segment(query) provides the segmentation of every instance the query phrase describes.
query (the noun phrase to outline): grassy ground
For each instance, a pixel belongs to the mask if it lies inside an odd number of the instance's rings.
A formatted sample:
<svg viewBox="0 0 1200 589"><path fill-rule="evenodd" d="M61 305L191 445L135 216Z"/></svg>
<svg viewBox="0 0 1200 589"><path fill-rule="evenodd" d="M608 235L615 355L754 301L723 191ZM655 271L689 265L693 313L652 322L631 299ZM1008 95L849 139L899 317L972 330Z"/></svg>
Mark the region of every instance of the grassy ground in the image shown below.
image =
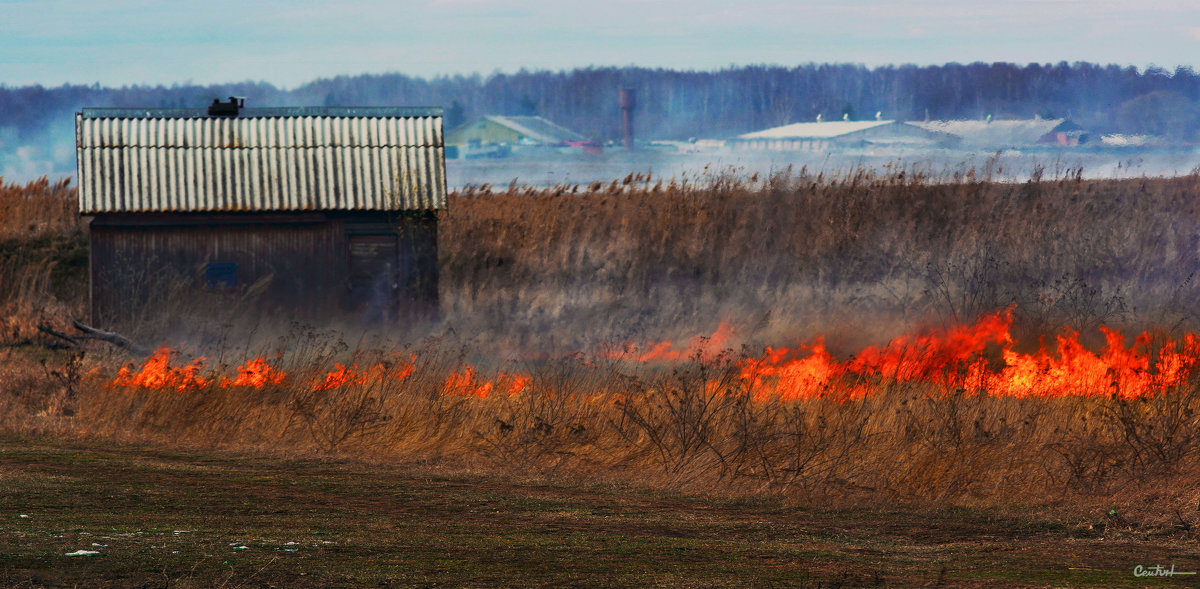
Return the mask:
<svg viewBox="0 0 1200 589"><path fill-rule="evenodd" d="M551 586L573 585L766 586L1144 586L1147 581L1184 584L1196 578L1138 579L1132 573L1134 566L1174 565L1177 571L1200 570L1200 549L1192 542L1120 534L1114 521L1098 514L1095 525L1065 526L1031 515L998 517L993 513L961 509L933 511L895 509L831 511L790 507L769 498L749 500L668 494L629 487L514 479L413 466L269 458L140 447L97 445L4 435L0 440L0 580L4 586L278 586L282 587L494 585ZM68 556L79 550L96 551L95 555Z"/></svg>

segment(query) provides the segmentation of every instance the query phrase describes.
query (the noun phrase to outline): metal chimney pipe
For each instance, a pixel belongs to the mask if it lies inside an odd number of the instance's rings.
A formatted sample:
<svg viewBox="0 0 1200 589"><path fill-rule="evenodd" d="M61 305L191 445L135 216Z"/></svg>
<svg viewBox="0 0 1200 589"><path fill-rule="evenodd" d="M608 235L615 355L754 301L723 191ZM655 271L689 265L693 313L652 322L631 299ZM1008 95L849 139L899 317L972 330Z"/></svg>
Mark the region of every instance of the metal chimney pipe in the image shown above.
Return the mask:
<svg viewBox="0 0 1200 589"><path fill-rule="evenodd" d="M623 114L623 134L624 146L626 150L633 150L634 133L633 128L633 111L636 105L636 93L634 88L621 88L619 94L619 104Z"/></svg>

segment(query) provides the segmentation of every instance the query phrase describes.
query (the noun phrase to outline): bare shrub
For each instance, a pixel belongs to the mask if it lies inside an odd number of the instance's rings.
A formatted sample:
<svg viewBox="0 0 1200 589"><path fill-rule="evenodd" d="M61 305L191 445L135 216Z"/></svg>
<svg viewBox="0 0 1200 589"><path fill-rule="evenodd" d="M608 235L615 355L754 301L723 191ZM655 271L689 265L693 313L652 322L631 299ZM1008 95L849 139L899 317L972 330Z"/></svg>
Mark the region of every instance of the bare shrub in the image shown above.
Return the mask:
<svg viewBox="0 0 1200 589"><path fill-rule="evenodd" d="M1197 393L1197 382L1193 381L1163 392L1159 398L1129 400L1118 397L1111 398L1103 407L1103 415L1117 433L1116 437L1128 453L1131 463L1125 466L1141 473L1156 473L1161 470L1173 471L1193 459L1200 446L1200 397Z"/></svg>
<svg viewBox="0 0 1200 589"><path fill-rule="evenodd" d="M737 444L728 445L723 437L729 425L737 422L733 415L746 399L736 378L738 368L730 359L723 357L712 362L696 358L682 366L673 368L666 374L656 376L641 386L640 390L619 400L620 414L614 424L617 431L627 445L649 449L651 462L656 464L669 476L686 480L698 473L714 471L727 476L732 470L731 460L737 453Z"/></svg>
<svg viewBox="0 0 1200 589"><path fill-rule="evenodd" d="M493 423L483 423L475 435L489 449L497 464L555 472L565 465L580 466L608 462L602 458L616 450L607 445L605 419L609 418L609 405L626 395L638 385L637 379L623 375L612 362L590 362L579 354L542 361L531 367L529 384L518 394L501 396L496 402Z"/></svg>

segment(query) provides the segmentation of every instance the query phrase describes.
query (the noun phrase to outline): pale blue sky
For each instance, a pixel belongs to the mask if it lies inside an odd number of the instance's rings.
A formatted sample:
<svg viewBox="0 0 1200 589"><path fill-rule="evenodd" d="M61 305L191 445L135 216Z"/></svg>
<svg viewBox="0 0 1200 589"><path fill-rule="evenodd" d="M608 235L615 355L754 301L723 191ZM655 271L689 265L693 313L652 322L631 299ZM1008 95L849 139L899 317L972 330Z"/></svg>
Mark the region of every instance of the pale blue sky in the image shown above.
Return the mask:
<svg viewBox="0 0 1200 589"><path fill-rule="evenodd" d="M0 0L0 83L8 86L78 84L116 85L266 81L288 89L317 78L346 74L397 72L424 77L446 74L513 72L520 68L561 70L590 65L624 65L709 70L732 65L849 62L869 65L987 61L1031 62L1084 61L1139 66L1200 65L1200 0L915 0L904 2L879 0L805 1L745 0L607 0L587 3L568 0L443 0L396 2L361 0L355 2L258 0L135 1Z"/></svg>

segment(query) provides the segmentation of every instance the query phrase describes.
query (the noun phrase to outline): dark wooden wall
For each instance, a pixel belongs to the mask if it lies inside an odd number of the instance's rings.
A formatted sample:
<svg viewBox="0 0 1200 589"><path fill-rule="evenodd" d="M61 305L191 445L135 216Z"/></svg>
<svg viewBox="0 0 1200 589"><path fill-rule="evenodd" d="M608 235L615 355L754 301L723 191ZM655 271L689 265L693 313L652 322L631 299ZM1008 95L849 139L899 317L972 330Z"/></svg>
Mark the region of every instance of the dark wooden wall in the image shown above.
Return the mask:
<svg viewBox="0 0 1200 589"><path fill-rule="evenodd" d="M327 212L321 213L129 214L98 215L91 222L92 319L100 325L117 326L150 314L202 310L204 304L239 305L313 321L353 314L371 323L436 314L437 302L436 214L432 212L385 213Z"/></svg>

